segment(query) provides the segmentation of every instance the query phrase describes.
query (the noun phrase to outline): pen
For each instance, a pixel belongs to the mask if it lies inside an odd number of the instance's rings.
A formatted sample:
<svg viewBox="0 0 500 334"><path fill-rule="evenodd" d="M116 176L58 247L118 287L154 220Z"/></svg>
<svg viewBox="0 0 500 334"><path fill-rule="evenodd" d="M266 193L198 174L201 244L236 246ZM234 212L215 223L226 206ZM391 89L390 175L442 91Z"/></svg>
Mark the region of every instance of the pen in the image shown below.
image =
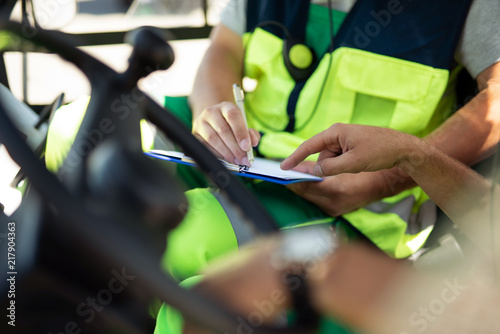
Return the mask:
<svg viewBox="0 0 500 334"><path fill-rule="evenodd" d="M235 101L235 102L241 113L243 117L247 130L248 132L248 127L245 110L244 107L244 96L243 91L238 84L233 84L233 93ZM254 157L252 148L250 148L250 150L246 152L248 161L249 161L250 167L253 166L254 161Z"/></svg>

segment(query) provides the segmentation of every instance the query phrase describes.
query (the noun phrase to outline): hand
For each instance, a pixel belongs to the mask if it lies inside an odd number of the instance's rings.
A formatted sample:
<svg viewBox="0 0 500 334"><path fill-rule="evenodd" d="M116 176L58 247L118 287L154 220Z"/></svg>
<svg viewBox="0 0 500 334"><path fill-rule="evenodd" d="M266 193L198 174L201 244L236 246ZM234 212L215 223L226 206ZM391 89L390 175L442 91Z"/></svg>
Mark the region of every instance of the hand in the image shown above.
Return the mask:
<svg viewBox="0 0 500 334"><path fill-rule="evenodd" d="M194 120L193 125L192 132L197 138L214 152L218 157L232 163L250 166L246 152L250 150L257 145L260 140L260 135L258 131L254 129L247 129L243 116L240 111L233 103L227 102L223 102L218 104L204 109L198 117Z"/></svg>
<svg viewBox="0 0 500 334"><path fill-rule="evenodd" d="M324 259L308 267L306 275L309 286L311 301L316 310L325 315L336 317L360 329L368 329L380 319L380 313L388 291L393 291L396 284L408 275L408 269L395 260L391 259L380 251L361 244L342 244L335 252ZM244 330L247 325L250 329L258 318L261 324L273 326L277 317L292 305L292 298L283 273L272 265L271 259L279 244L277 238L268 238L252 244L252 248L247 248L213 263L204 273L205 277L194 289L199 292L221 302L241 317L240 324ZM185 318L184 333L206 334L211 333Z"/></svg>
<svg viewBox="0 0 500 334"><path fill-rule="evenodd" d="M350 212L382 198L390 192L388 185L383 175L378 172L373 173L343 174L327 177L322 182L304 182L292 184L286 186L293 192L316 205L329 215L335 217ZM315 162L304 162L298 169L304 172L312 171Z"/></svg>
<svg viewBox="0 0 500 334"><path fill-rule="evenodd" d="M310 155L320 152L317 163L311 171L318 176L327 176L342 173L358 173L364 171L376 171L396 166L411 150L412 143L417 141L417 138L391 129L360 125L337 123L303 143L286 159L281 163L281 168L285 170L291 169Z"/></svg>
<svg viewBox="0 0 500 334"><path fill-rule="evenodd" d="M234 312L240 315L241 319L239 322L246 332L246 327L255 326L255 317L250 316L256 312L262 324L272 325L275 321L277 316L281 316L281 312L290 306L290 292L283 280L283 275L281 271L273 266L271 258L279 243L275 238L268 238L254 243L241 249L236 253L224 257L214 262L203 272L204 278L194 289L199 292L220 302ZM189 333L206 334L203 330L195 324L186 319L183 333Z"/></svg>
<svg viewBox="0 0 500 334"><path fill-rule="evenodd" d="M362 331L380 333L381 331L376 330L381 321L394 313L394 309L384 314L388 310L384 307L388 304L394 307L388 300L395 291L405 291L411 285L407 284L409 277L416 276L409 268L396 260L391 259L380 251L362 244L351 243L343 245L336 250L333 254L326 259L313 265L310 269L308 279L312 304L323 314L329 315L341 320L349 325ZM405 290L399 287L406 282Z"/></svg>

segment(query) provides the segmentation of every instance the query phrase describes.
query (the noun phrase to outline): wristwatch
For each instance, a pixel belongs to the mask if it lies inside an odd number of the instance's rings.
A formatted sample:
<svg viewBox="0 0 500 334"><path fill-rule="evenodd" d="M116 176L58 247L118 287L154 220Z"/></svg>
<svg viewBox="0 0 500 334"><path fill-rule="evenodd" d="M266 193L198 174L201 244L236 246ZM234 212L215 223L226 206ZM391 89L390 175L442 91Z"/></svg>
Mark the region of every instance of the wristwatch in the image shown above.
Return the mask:
<svg viewBox="0 0 500 334"><path fill-rule="evenodd" d="M324 224L318 225L293 228L282 230L280 235L278 248L271 256L271 264L277 269L283 272L282 278L284 283L288 286L292 297L292 305L294 314L293 319L293 325L295 328L311 330L316 329L319 323L320 316L311 303L307 278L307 270L311 265L324 259L334 252L338 245L338 242L335 234L328 224Z"/></svg>
<svg viewBox="0 0 500 334"><path fill-rule="evenodd" d="M319 224L300 227L288 228L280 231L279 240L279 245L276 251L271 255L271 262L274 267L280 270L290 269L293 267L304 267L304 269L311 265L324 259L333 253L339 244L336 234L329 224Z"/></svg>

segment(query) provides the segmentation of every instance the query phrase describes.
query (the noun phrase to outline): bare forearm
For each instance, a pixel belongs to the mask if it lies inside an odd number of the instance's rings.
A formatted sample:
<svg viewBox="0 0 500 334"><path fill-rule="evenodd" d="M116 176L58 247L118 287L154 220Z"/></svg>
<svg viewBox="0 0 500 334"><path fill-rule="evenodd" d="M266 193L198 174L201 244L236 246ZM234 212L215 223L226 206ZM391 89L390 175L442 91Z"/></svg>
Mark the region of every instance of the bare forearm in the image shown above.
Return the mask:
<svg viewBox="0 0 500 334"><path fill-rule="evenodd" d="M232 85L235 83L241 83L242 77L242 70L243 52L241 42L241 38L222 26L214 27L213 38L213 42L207 50L196 76L192 93L189 99L194 118L195 118L207 107L226 101L233 101L232 92ZM232 45L227 45L230 41Z"/></svg>
<svg viewBox="0 0 500 334"><path fill-rule="evenodd" d="M500 88L496 85L490 85L483 90L432 133L426 137L427 141L443 152L468 165L473 164L489 156L500 139Z"/></svg>
<svg viewBox="0 0 500 334"><path fill-rule="evenodd" d="M500 66L498 62L482 72L477 79L478 85L481 90L479 94L447 120L444 124L424 139L429 144L426 148L424 143L419 143L424 163L417 167L418 158L414 157L413 165L408 161L401 165L409 175L447 214L478 246L487 252L491 251L490 243L485 241L489 240L490 229L489 222L491 183L458 161L467 164L473 164L492 154L496 146L500 141ZM399 186L405 185L405 181L400 181Z"/></svg>
<svg viewBox="0 0 500 334"><path fill-rule="evenodd" d="M193 113L195 117L200 114L203 109L209 106L225 101L232 101L232 84L241 82L241 71L236 69L237 66L234 59L222 50L218 49L211 49L205 56L204 61L205 65L201 67L197 75L193 88L193 92L189 99ZM222 70L222 68L227 68L227 70Z"/></svg>
<svg viewBox="0 0 500 334"><path fill-rule="evenodd" d="M478 84L482 91L433 132L424 139L436 148L450 156L467 165L471 165L491 155L496 145L500 140L500 82L497 82L495 70L500 72L495 66L486 70L478 78ZM385 196L391 196L418 184L403 171L398 169L392 169L379 172L386 181ZM481 79L485 77L490 79Z"/></svg>
<svg viewBox="0 0 500 334"><path fill-rule="evenodd" d="M485 245L484 241L489 233L489 225L488 212L491 183L481 176L463 164L452 158L428 143L421 141L414 140L408 147L407 153L399 164L399 168L405 171L426 193L480 248ZM484 251L491 251L489 245Z"/></svg>
<svg viewBox="0 0 500 334"><path fill-rule="evenodd" d="M220 24L214 28L211 34L211 42L196 76L192 94L189 99L191 109L193 115L192 132L194 136L220 158L232 163L250 166L250 160L247 156L252 147L257 146L261 135L254 129L249 129L241 112L235 104L233 96L233 84L237 83L241 84L243 64L243 46L241 36L224 25Z"/></svg>

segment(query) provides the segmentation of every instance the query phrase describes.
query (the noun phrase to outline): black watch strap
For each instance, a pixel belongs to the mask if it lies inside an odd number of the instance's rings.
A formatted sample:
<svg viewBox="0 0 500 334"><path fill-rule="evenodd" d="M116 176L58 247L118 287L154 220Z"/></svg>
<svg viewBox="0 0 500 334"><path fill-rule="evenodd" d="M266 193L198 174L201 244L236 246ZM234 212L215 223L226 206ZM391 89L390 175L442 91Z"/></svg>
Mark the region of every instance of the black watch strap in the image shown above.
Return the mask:
<svg viewBox="0 0 500 334"><path fill-rule="evenodd" d="M320 315L315 309L312 304L308 284L305 278L305 273L288 272L286 275L286 281L292 296L292 306L294 311L295 319L293 324L295 328L313 330L317 328L319 324Z"/></svg>

